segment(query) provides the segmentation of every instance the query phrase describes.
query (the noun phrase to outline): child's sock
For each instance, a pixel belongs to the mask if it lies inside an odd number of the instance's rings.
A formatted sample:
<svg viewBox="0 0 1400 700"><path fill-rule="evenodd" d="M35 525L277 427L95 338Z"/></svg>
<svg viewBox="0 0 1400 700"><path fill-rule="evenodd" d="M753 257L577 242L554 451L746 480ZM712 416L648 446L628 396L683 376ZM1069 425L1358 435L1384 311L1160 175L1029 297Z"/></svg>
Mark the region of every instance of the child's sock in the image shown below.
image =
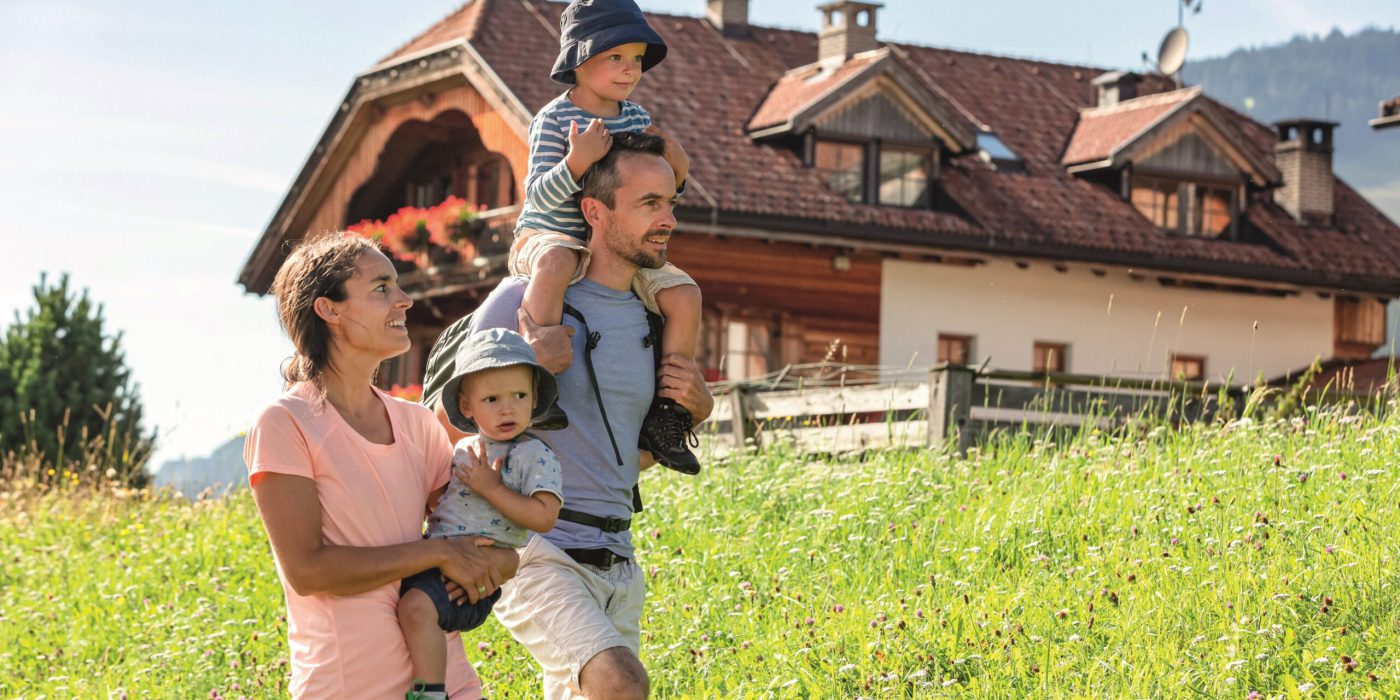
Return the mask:
<svg viewBox="0 0 1400 700"><path fill-rule="evenodd" d="M415 682L410 690L405 696L405 700L447 700L447 695L445 689L445 684L440 683L436 684L427 684Z"/></svg>

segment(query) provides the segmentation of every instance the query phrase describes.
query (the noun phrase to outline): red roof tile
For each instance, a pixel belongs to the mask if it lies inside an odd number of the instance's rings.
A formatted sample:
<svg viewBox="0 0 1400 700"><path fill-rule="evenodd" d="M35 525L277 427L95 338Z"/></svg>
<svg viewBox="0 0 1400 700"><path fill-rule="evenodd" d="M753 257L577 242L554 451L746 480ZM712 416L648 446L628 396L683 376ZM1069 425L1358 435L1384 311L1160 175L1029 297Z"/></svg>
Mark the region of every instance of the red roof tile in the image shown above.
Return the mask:
<svg viewBox="0 0 1400 700"><path fill-rule="evenodd" d="M408 55L454 40L473 36L483 7L493 0L476 0L467 2L455 11L380 61L379 65L387 64Z"/></svg>

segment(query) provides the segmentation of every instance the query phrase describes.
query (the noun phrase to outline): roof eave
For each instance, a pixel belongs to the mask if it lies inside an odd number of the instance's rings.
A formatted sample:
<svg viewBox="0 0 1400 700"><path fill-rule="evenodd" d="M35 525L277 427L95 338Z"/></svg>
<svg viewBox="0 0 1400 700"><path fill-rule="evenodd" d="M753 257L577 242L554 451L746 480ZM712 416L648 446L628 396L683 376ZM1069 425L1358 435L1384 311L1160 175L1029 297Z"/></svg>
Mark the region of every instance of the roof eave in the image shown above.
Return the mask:
<svg viewBox="0 0 1400 700"><path fill-rule="evenodd" d="M1368 125L1377 130L1389 128L1400 127L1400 114L1378 118L1368 121Z"/></svg>
<svg viewBox="0 0 1400 700"><path fill-rule="evenodd" d="M1067 174L1077 174L1083 172L1098 170L1115 166L1115 161L1111 158L1104 158L1104 159L1081 162L1076 164L1069 164L1065 166Z"/></svg>
<svg viewBox="0 0 1400 700"><path fill-rule="evenodd" d="M381 63L359 74L319 139L240 272L238 280L247 293L266 294L275 274L272 263L288 232L286 228L294 213L300 208L320 173L326 157L334 150L346 129L364 106L377 100L447 78L455 74L461 75L501 113L508 117L506 121L522 140L526 139L531 115L485 60L465 38L459 38Z"/></svg>

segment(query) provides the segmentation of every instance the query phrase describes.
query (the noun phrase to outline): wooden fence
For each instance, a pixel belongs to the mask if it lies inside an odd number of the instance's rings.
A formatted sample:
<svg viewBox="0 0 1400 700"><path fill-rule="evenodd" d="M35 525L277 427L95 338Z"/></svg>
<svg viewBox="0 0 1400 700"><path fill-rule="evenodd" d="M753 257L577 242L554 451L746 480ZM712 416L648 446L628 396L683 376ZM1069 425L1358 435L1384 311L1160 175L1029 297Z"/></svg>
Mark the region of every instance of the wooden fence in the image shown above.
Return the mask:
<svg viewBox="0 0 1400 700"><path fill-rule="evenodd" d="M862 383L821 381L809 386L776 390L742 384L719 388L712 418L698 429L704 450L714 456L787 442L800 452L847 452L879 447L942 446L951 439L960 452L996 430L1077 429L1087 425L1109 430L1135 419L1186 421L1210 419L1223 410L1237 412L1246 401L1246 389L1218 384L1135 380L1078 375L982 370L962 365L940 364L929 371L926 380L881 382L870 372Z"/></svg>

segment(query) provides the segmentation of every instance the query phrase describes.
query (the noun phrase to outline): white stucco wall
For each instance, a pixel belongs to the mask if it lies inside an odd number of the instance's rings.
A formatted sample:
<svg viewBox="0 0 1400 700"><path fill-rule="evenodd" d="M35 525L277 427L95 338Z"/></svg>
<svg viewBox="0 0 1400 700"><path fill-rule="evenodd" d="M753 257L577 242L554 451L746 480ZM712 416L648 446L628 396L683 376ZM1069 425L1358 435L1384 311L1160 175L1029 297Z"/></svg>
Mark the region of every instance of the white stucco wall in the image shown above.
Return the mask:
<svg viewBox="0 0 1400 700"><path fill-rule="evenodd" d="M1166 377L1171 353L1206 357L1206 379L1219 380L1235 370L1235 383L1249 382L1260 371L1268 378L1308 365L1316 356L1331 357L1333 339L1333 301L1308 291L1287 297L1163 287L1151 273L1137 281L1121 270L1110 270L1100 278L1084 266L1071 265L1063 274L1047 263L1032 262L1028 269L1019 269L1013 262L996 260L973 268L887 259L883 266L880 329L881 365L925 367L936 362L938 333L974 335L974 364L990 356L990 367L1013 370L1031 370L1034 341L1069 343L1067 371L1074 373L1136 377Z"/></svg>

